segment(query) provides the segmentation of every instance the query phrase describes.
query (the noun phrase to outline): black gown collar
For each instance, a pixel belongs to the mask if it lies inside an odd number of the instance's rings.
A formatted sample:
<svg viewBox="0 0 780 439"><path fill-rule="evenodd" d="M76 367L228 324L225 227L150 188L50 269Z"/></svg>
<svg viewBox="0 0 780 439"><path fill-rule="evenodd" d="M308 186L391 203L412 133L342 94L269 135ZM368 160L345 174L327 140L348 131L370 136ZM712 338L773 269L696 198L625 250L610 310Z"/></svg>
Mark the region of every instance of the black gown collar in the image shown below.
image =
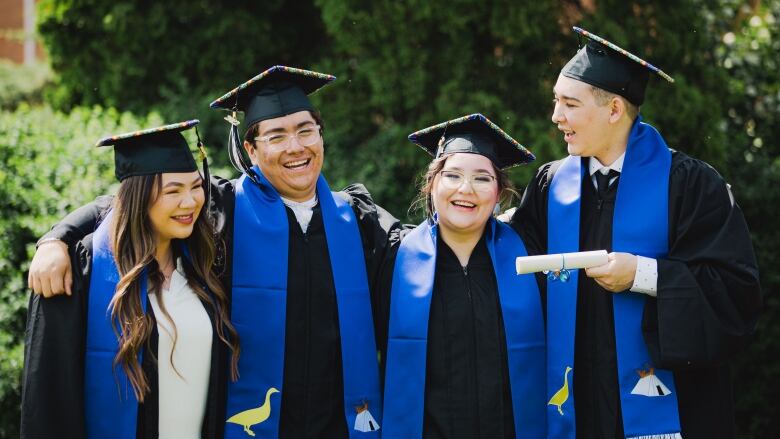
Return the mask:
<svg viewBox="0 0 780 439"><path fill-rule="evenodd" d="M438 258L437 265L437 270L444 270L448 272L453 271L462 273L464 268L452 249L443 241L439 233L437 237ZM466 268L468 272L479 269L483 269L492 265L486 243L486 232L483 230L483 234L473 250Z"/></svg>

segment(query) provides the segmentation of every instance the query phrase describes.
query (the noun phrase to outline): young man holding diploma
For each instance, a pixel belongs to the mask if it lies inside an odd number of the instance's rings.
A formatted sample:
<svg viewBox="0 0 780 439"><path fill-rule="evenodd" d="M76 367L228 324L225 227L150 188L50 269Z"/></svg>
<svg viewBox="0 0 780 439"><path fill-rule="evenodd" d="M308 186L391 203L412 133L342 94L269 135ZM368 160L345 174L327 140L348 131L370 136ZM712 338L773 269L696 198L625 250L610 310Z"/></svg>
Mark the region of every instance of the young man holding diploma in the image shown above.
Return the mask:
<svg viewBox="0 0 780 439"><path fill-rule="evenodd" d="M599 37L578 29L574 30L590 39L563 68L555 85L552 120L564 134L570 156L542 166L527 188L511 223L529 241L549 254L606 249L609 253L607 264L572 273L566 282L562 277L547 280L548 399L548 434L550 438L604 439L619 438L735 438L729 359L744 346L755 327L761 304L757 265L745 220L725 180L710 165L669 148L657 130L642 121L639 111L651 71L671 81L667 74Z"/></svg>

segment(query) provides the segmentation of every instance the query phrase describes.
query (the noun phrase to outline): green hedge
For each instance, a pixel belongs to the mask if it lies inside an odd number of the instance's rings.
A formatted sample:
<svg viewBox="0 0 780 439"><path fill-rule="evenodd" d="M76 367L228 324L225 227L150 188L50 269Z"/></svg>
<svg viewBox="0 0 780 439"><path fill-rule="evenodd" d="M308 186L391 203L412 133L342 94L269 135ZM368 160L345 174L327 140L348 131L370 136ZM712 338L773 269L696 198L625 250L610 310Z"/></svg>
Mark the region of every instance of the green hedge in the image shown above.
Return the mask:
<svg viewBox="0 0 780 439"><path fill-rule="evenodd" d="M0 111L0 243L0 438L18 437L20 386L20 380L23 361L23 339L27 303L26 274L37 238L55 221L74 208L110 190L115 181L113 174L113 151L109 148L94 148L95 141L104 135L132 130L161 123L158 116L142 118L113 110L78 108L66 115L44 107L31 107L23 104L14 111Z"/></svg>
<svg viewBox="0 0 780 439"><path fill-rule="evenodd" d="M41 63L30 65L18 65L6 60L0 59L0 101L0 109L7 110L12 110L22 102L30 103L42 101L42 97L44 86L48 84L52 78L52 73L48 65Z"/></svg>

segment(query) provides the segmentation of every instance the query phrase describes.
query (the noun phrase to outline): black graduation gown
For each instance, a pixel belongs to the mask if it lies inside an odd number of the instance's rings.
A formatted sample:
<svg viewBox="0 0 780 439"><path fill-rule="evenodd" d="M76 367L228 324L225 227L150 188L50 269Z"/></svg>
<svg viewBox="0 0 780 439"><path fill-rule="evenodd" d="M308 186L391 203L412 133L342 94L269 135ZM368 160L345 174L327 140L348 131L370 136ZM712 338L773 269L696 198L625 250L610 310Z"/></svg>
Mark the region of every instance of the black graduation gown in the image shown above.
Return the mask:
<svg viewBox="0 0 780 439"><path fill-rule="evenodd" d="M505 331L494 270L484 235L473 251L466 268L462 267L454 252L439 238L437 246L437 257L429 320L423 429L424 438L514 438L515 434L507 359ZM376 324L382 359L386 359L387 337L391 288L396 257L404 231L392 235L393 245L382 267L375 293Z"/></svg>
<svg viewBox="0 0 780 439"><path fill-rule="evenodd" d="M288 276L284 375L279 433L281 438L320 437L349 437L344 414L342 362L336 296L321 211L318 204L314 210L307 232L303 233L291 209L287 208L289 229ZM369 280L374 278L384 256L390 230L400 227L399 221L374 203L364 186L355 183L339 193L351 206L358 222ZM217 269L226 291L231 293L232 281L232 260L233 216L235 204L234 181L213 177L211 190L210 213L220 236L223 258ZM43 238L57 237L69 244L85 230L92 230L98 210L108 202L108 197L100 197L93 203L74 211ZM225 404L224 384L221 405ZM217 437L222 437L224 431L218 431ZM228 383L226 375L222 383Z"/></svg>
<svg viewBox="0 0 780 439"><path fill-rule="evenodd" d="M92 264L92 233L70 248L73 277L73 297L62 296L49 299L33 294L30 299L25 337L25 360L23 374L21 437L27 439L62 437L75 438L86 437L84 411L84 366L89 283ZM218 428L223 428L224 404L215 403L220 397L228 349L218 338L216 328L213 326L211 365L206 410L203 422L201 438L214 438ZM140 439L158 438L159 407L158 378L157 367L152 355L145 354L141 365L149 381L151 389L143 404L139 404L136 437ZM156 352L158 335L155 322L147 351ZM214 317L211 306L204 303L204 308L214 326ZM154 318L152 307L148 306L147 311Z"/></svg>
<svg viewBox="0 0 780 439"><path fill-rule="evenodd" d="M673 370L683 438L735 438L734 408L729 360L746 345L754 329L761 307L761 295L756 261L745 220L721 176L707 164L676 151L672 151L669 192L669 252L667 257L658 260L658 281L657 298L647 297L641 328L652 360L657 367ZM623 438L617 378L612 294L584 275L579 276L575 349L576 383L574 387L578 438ZM612 222L619 177L600 201L590 177L585 176L582 187L580 226L580 250L612 249ZM550 183L562 161L556 161L542 166L526 190L519 208L512 220L512 226L537 248L546 249L548 192Z"/></svg>

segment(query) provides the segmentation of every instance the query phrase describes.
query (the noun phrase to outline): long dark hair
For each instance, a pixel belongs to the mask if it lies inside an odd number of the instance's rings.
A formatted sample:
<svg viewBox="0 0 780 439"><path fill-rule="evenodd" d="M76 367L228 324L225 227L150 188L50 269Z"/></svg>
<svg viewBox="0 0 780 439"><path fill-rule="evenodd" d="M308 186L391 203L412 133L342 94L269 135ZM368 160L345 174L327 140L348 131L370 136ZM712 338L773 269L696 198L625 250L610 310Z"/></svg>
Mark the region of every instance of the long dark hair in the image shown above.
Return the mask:
<svg viewBox="0 0 780 439"><path fill-rule="evenodd" d="M164 281L164 276L155 258L156 246L154 230L148 215L149 208L161 193L161 174L152 175L127 177L120 185L118 193L113 202L113 210L110 228L110 243L120 278L110 304L112 324L119 341L119 349L114 359L114 366L121 365L129 380L138 401L143 403L145 395L150 391L149 382L138 360L138 354L149 341L153 328L152 318L141 308L141 283L145 272L148 276L147 290L160 292ZM192 234L184 240L189 251L190 264L184 264L186 277L189 285L201 301L211 306L214 312L217 335L231 350L231 377L234 381L238 376L237 364L240 351L238 335L229 319L227 297L223 288L212 268L217 257L217 247L212 226L205 212L201 212L194 225ZM173 323L161 299L160 308L164 315ZM174 324L174 348L176 343L177 334Z"/></svg>
<svg viewBox="0 0 780 439"><path fill-rule="evenodd" d="M418 194L409 209L409 213L420 210L424 212L426 218L433 218L434 211L431 194L433 182L437 174L443 170L447 160L452 154L445 154L431 161L427 169L420 178ZM491 161L491 165L496 175L496 180L498 185L499 197L499 203L502 209L506 209L507 207L518 194L507 173L497 167Z"/></svg>

